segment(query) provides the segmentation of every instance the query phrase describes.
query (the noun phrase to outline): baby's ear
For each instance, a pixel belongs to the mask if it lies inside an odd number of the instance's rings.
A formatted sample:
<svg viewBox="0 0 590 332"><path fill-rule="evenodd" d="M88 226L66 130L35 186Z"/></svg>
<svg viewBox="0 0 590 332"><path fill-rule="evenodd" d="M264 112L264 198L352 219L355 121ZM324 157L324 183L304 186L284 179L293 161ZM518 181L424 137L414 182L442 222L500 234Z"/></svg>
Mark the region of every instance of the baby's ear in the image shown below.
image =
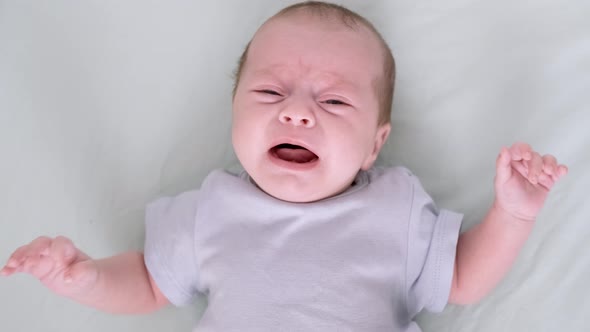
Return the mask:
<svg viewBox="0 0 590 332"><path fill-rule="evenodd" d="M361 167L364 171L370 169L377 158L380 151L387 139L390 133L391 129L391 125L389 122L378 127L375 137L373 149L371 153L367 158Z"/></svg>

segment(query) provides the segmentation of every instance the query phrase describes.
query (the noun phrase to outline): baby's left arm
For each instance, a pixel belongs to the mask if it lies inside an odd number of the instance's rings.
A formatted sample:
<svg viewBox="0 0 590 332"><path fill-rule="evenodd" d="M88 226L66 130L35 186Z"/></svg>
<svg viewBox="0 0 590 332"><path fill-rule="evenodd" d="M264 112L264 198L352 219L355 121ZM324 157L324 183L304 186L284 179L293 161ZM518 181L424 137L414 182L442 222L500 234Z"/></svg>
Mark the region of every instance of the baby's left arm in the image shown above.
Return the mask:
<svg viewBox="0 0 590 332"><path fill-rule="evenodd" d="M566 166L558 164L555 158L551 155L542 156L525 143L517 143L508 149L503 147L496 161L495 194L494 203L482 222L461 235L458 241L453 280L449 302L456 304L467 304L476 302L485 296L501 279L511 266L528 236L551 188L568 171Z"/></svg>

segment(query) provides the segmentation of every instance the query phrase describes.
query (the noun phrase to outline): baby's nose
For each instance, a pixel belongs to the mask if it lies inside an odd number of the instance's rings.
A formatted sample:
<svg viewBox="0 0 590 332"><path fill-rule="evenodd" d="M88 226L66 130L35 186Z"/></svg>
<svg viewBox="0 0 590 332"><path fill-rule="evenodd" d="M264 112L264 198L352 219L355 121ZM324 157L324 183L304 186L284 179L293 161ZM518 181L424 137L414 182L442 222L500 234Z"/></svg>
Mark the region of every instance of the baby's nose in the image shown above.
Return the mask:
<svg viewBox="0 0 590 332"><path fill-rule="evenodd" d="M315 126L315 118L312 113L313 112L300 110L298 111L293 111L285 110L280 113L279 118L280 122L284 124L290 124L296 126L303 126L307 128L311 128L311 127Z"/></svg>

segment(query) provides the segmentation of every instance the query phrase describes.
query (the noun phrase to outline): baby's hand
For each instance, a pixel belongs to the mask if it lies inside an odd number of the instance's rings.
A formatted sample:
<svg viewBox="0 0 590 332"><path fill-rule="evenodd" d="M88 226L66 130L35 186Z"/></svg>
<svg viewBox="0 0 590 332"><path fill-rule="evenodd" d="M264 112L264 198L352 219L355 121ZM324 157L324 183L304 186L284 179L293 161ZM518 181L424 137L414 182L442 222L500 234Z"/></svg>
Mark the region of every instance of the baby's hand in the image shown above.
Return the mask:
<svg viewBox="0 0 590 332"><path fill-rule="evenodd" d="M12 254L7 263L0 271L0 275L7 276L20 272L31 274L38 279L47 287L58 294L69 297L82 295L93 287L98 277L98 270L93 260L74 246L70 239L60 236L54 239L47 237L39 237L30 243L19 248Z"/></svg>
<svg viewBox="0 0 590 332"><path fill-rule="evenodd" d="M496 205L518 219L533 221L542 207L549 192L555 183L569 171L565 165L559 165L555 157L551 155L541 155L534 151L527 143L516 143L509 148L503 148L498 157L496 165L497 174L495 179Z"/></svg>

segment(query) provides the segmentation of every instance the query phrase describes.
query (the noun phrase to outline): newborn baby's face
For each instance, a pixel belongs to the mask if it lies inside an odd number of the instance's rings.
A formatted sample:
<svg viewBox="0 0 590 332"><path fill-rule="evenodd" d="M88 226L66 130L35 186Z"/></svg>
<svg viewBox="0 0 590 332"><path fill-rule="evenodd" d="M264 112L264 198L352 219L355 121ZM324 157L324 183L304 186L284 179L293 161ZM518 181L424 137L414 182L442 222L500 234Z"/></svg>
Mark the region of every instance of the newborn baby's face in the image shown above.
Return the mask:
<svg viewBox="0 0 590 332"><path fill-rule="evenodd" d="M338 194L350 186L359 169L368 169L374 161L381 146L379 140L387 137L389 125L378 127L378 101L375 87L376 81L383 69L383 58L378 40L365 27L359 26L354 30L339 22L321 21L320 17L303 14L295 14L270 20L257 33L252 41L236 92L233 107L233 144L237 155L244 168L262 190L279 199L294 202L310 202Z"/></svg>

